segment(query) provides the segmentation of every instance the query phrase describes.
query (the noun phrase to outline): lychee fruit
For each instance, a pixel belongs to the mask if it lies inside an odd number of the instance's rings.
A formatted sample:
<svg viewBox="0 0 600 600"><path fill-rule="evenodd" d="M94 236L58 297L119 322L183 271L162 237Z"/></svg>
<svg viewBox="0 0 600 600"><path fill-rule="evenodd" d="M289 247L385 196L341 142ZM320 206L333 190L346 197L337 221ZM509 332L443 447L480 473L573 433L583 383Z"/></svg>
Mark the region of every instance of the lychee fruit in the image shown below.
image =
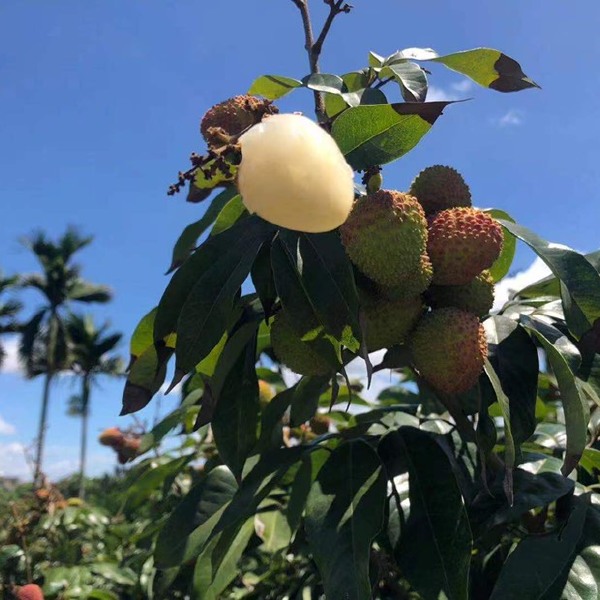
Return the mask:
<svg viewBox="0 0 600 600"><path fill-rule="evenodd" d="M121 445L118 449L118 460L120 464L124 464L129 461L133 460L138 454L139 449L141 444L141 440L137 437L126 437Z"/></svg>
<svg viewBox="0 0 600 600"><path fill-rule="evenodd" d="M431 266L426 255L427 233L427 223L422 207L414 197L395 191L381 190L357 200L348 219L340 229L341 237L347 253L350 258L360 271L381 286L401 291L403 287L410 288L410 292L403 295L417 295L427 287L431 278ZM417 281L419 289L414 289Z"/></svg>
<svg viewBox="0 0 600 600"><path fill-rule="evenodd" d="M329 432L331 421L330 417L324 414L317 413L310 419L309 423L311 431L318 436L323 435Z"/></svg>
<svg viewBox="0 0 600 600"><path fill-rule="evenodd" d="M99 443L106 446L117 447L121 445L124 439L124 435L119 428L115 427L111 427L104 430L100 435L98 439Z"/></svg>
<svg viewBox="0 0 600 600"><path fill-rule="evenodd" d="M335 229L345 221L352 207L354 198L354 175L333 138L317 124L306 117L295 114L272 115L253 127L240 138L242 157L238 173L238 187L244 204L248 210L275 225L302 232L323 232Z"/></svg>
<svg viewBox="0 0 600 600"><path fill-rule="evenodd" d="M409 194L416 197L423 207L425 212L428 216L442 210L457 207L471 207L471 195L469 187L465 182L461 174L452 167L440 165L433 165L421 171L412 183L409 190Z"/></svg>
<svg viewBox="0 0 600 600"><path fill-rule="evenodd" d="M271 341L273 352L281 362L297 374L315 376L329 374L332 370L327 362L315 349L312 342L302 340L302 336L294 328L287 314L282 311L276 314L271 325Z"/></svg>
<svg viewBox="0 0 600 600"><path fill-rule="evenodd" d="M429 218L429 231L427 251L433 266L433 283L441 285L462 285L467 284L484 270L490 268L501 252L503 243L503 231L501 225L489 215L482 211L471 208L454 208L441 211Z"/></svg>
<svg viewBox="0 0 600 600"><path fill-rule="evenodd" d="M470 282L464 285L450 286L432 285L427 291L427 299L430 306L434 308L454 307L459 308L480 317L487 315L493 306L494 300L494 281L488 270L483 272Z"/></svg>
<svg viewBox="0 0 600 600"><path fill-rule="evenodd" d="M275 395L275 392L272 386L266 381L262 379L258 379L259 396L259 400L261 408L265 408Z"/></svg>
<svg viewBox="0 0 600 600"><path fill-rule="evenodd" d="M207 111L201 120L200 131L210 147L217 148L225 145L255 124L260 122L265 115L277 114L278 108L271 101L248 95L240 95L219 103Z"/></svg>
<svg viewBox="0 0 600 600"><path fill-rule="evenodd" d="M423 317L411 335L410 346L414 366L426 382L435 390L441 393L450 395L466 392L475 385L482 371L487 353L487 344L484 329L476 315L454 308L443 308L434 310Z"/></svg>
<svg viewBox="0 0 600 600"><path fill-rule="evenodd" d="M44 600L44 596L42 590L38 585L34 584L26 584L26 585L18 587L16 591L16 596L17 600Z"/></svg>
<svg viewBox="0 0 600 600"><path fill-rule="evenodd" d="M424 308L421 296L410 298L401 298L397 300L380 299L373 302L363 302L362 308L365 319L365 330L367 350L371 352L403 343L422 315Z"/></svg>

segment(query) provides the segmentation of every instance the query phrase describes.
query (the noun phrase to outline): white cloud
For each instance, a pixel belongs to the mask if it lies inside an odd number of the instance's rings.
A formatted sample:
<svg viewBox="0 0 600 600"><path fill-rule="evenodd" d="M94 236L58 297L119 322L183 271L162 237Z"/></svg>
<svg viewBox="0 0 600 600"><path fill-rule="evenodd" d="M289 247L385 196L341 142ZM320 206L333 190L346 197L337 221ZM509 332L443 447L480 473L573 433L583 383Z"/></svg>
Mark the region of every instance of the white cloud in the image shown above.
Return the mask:
<svg viewBox="0 0 600 600"><path fill-rule="evenodd" d="M2 366L0 368L0 373L11 374L16 374L23 375L23 370L22 366L20 363L18 350L19 344L18 338L15 336L11 336L3 339L2 344L5 354Z"/></svg>
<svg viewBox="0 0 600 600"><path fill-rule="evenodd" d="M515 110L510 110L502 116L496 120L497 125L501 127L520 126L523 122L523 116L521 111Z"/></svg>
<svg viewBox="0 0 600 600"><path fill-rule="evenodd" d="M538 256L529 267L519 272L512 276L507 277L500 281L495 287L495 300L493 309L498 310L508 301L512 293L521 289L546 277L552 272Z"/></svg>
<svg viewBox="0 0 600 600"><path fill-rule="evenodd" d="M458 92L464 93L471 90L474 86L474 83L469 79L463 79L453 83L451 88Z"/></svg>
<svg viewBox="0 0 600 600"><path fill-rule="evenodd" d="M0 435L13 435L17 432L15 426L3 419L1 415L0 416Z"/></svg>
<svg viewBox="0 0 600 600"><path fill-rule="evenodd" d="M31 475L31 470L26 459L25 447L20 442L13 442L6 444L0 443L0 476L11 477L16 477L20 479L28 479Z"/></svg>
<svg viewBox="0 0 600 600"><path fill-rule="evenodd" d="M461 98L451 91L435 86L429 85L426 99L428 102L443 101L453 101Z"/></svg>

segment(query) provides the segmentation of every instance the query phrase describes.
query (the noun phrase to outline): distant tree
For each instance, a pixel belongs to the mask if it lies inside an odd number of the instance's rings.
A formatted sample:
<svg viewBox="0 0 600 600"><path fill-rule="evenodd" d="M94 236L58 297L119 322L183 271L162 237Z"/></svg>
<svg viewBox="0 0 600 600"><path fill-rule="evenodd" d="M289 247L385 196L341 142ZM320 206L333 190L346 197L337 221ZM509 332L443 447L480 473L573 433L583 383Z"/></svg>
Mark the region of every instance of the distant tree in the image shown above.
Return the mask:
<svg viewBox="0 0 600 600"><path fill-rule="evenodd" d="M74 396L69 400L68 414L82 418L80 454L79 487L79 497L83 499L85 495L85 474L88 424L90 408L91 389L100 376L108 376L117 377L123 373L124 365L120 357L108 355L117 345L123 335L119 333L107 333L108 324L104 324L98 329L90 315L83 316L74 314L70 314L66 322L67 333L69 337L72 363L71 368L81 379L81 393Z"/></svg>
<svg viewBox="0 0 600 600"><path fill-rule="evenodd" d="M23 327L20 351L28 377L44 376L44 384L34 466L34 483L39 484L41 475L47 420L47 416L51 383L56 375L70 366L68 336L65 325L63 312L71 302L93 303L109 301L112 295L107 287L87 282L80 275L80 267L72 262L74 255L91 243L93 237L82 237L76 229L70 228L55 242L49 239L44 232L38 232L23 240L24 245L31 250L42 268L42 272L21 277L20 282L22 287L36 289L41 293L44 299L44 304Z"/></svg>
<svg viewBox="0 0 600 600"><path fill-rule="evenodd" d="M0 335L17 332L19 328L16 317L22 307L21 303L13 299L8 299L5 301L0 299ZM6 277L0 271L0 298L4 295L5 291L16 285L18 279L16 276ZM7 353L0 342L0 365L1 367Z"/></svg>

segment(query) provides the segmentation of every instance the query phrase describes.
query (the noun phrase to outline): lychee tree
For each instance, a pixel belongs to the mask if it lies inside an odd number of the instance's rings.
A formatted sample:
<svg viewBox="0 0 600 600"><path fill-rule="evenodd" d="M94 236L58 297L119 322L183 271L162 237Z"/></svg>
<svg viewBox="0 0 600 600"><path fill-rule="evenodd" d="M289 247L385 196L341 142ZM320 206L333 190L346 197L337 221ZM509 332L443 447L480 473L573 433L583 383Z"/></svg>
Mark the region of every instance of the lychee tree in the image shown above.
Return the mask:
<svg viewBox="0 0 600 600"><path fill-rule="evenodd" d="M595 494L600 455L595 447L600 403L600 254L582 255L562 245L548 243L498 209L478 209L463 176L450 166L434 165L417 175L408 191L383 189L382 168L412 150L452 102L427 102L428 64L437 62L492 90L509 93L537 87L514 59L486 47L441 56L431 49L409 48L386 57L370 52L367 66L340 76L320 72L319 56L335 17L352 11L342 0L325 0L330 12L318 35L314 34L306 0L292 0L302 16L310 71L302 80L273 74L257 78L247 92L210 108L200 123L206 149L191 156L191 166L168 191L174 195L187 186L187 201L207 204L202 217L183 231L173 250L169 282L157 306L142 318L131 339L131 361L121 414L132 414L147 405L165 382L169 362L175 363L170 389L183 382L182 404L140 440L136 455L144 455L175 427L184 438L180 453L169 462L149 461L134 490L167 484L202 457L203 468L197 483L159 524L152 565L156 598L186 590L195 598L395 598L506 599L597 598L600 587L600 497ZM501 310L491 313L494 286L510 269L518 239L533 249L552 271L552 277L518 292ZM305 89L314 94L315 118L279 112L275 101ZM363 398L374 373L389 369L393 384L374 399ZM351 378L353 360L364 365L363 382Z"/></svg>

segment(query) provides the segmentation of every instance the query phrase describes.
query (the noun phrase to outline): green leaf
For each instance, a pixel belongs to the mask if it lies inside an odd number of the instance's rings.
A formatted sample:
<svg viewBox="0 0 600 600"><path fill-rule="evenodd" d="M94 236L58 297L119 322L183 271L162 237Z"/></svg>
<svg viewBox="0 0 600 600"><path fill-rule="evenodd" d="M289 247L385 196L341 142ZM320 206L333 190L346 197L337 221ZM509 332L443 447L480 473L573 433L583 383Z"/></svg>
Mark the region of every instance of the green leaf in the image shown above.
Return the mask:
<svg viewBox="0 0 600 600"><path fill-rule="evenodd" d="M572 493L574 486L573 481L557 473L545 472L536 475L517 468L514 472L513 488L514 492L514 500L512 505L508 504L504 491L504 483L502 478L498 477L488 484L489 493L478 495L476 500L469 508L472 522L480 522L482 533L502 524L517 521L528 511L545 506L559 499Z"/></svg>
<svg viewBox="0 0 600 600"><path fill-rule="evenodd" d="M334 122L331 133L350 165L356 170L364 170L370 167L391 162L402 156L412 149L429 130L443 111L452 102L429 102L427 103L407 103L383 105L357 106L344 111Z"/></svg>
<svg viewBox="0 0 600 600"><path fill-rule="evenodd" d="M426 98L428 86L426 73L420 66L414 63L405 61L389 64L383 67L380 73L380 79L384 79L392 76L400 86L403 97L407 102L424 102Z"/></svg>
<svg viewBox="0 0 600 600"><path fill-rule="evenodd" d="M208 238L173 275L159 303L154 326L154 339L159 341L175 331L182 307L196 284L214 268L221 260L227 260L227 256L241 255L243 245L252 246L258 244L258 240L264 240L274 233L274 228L259 218L253 216L241 223L236 224L220 234ZM224 277L229 274L223 273Z"/></svg>
<svg viewBox="0 0 600 600"><path fill-rule="evenodd" d="M177 566L198 556L211 530L204 526L213 516L218 515L212 522L213 526L220 516L219 512L232 498L237 490L237 484L233 475L225 466L220 466L211 470L204 479L194 486L180 503L171 513L161 530L157 539L154 556L158 568L167 568Z"/></svg>
<svg viewBox="0 0 600 600"><path fill-rule="evenodd" d="M396 551L396 556L403 575L424 598L446 597L450 600L467 600L472 542L470 526L460 489L447 455L436 440L439 436L411 427L403 427L383 437L378 447L390 479L403 471L408 470L410 486L409 490L410 512L406 521L402 526L401 535Z"/></svg>
<svg viewBox="0 0 600 600"><path fill-rule="evenodd" d="M382 527L386 488L386 483L381 464L375 451L363 441L358 440L342 444L332 452L330 457L321 469L309 494L306 506L305 524L309 547L323 580L325 595L330 599L365 600L371 598L371 586L369 578L369 555L372 541Z"/></svg>
<svg viewBox="0 0 600 600"><path fill-rule="evenodd" d="M193 250L196 245L199 238L215 220L221 211L229 201L237 195L237 190L234 185L227 188L215 197L207 208L201 219L187 226L179 237L174 247L172 255L171 264L168 273L172 272L182 264L186 260Z"/></svg>
<svg viewBox="0 0 600 600"><path fill-rule="evenodd" d="M162 345L149 347L139 356L130 369L123 393L121 416L133 413L142 409L149 403L154 394L158 392L165 380L167 363L173 353L173 349Z"/></svg>
<svg viewBox="0 0 600 600"><path fill-rule="evenodd" d="M329 452L328 448L320 447L306 456L303 461L297 472L292 485L289 501L286 510L287 519L291 529L294 533L298 529L310 490L319 472L323 465L329 457Z"/></svg>
<svg viewBox="0 0 600 600"><path fill-rule="evenodd" d="M369 51L369 66L378 68L382 66L385 60L385 58L371 51L370 53Z"/></svg>
<svg viewBox="0 0 600 600"><path fill-rule="evenodd" d="M137 582L137 575L129 568L120 567L117 563L101 562L103 563L93 563L89 565L90 572L100 576L106 580L122 586L134 586Z"/></svg>
<svg viewBox="0 0 600 600"><path fill-rule="evenodd" d="M564 475L568 475L577 465L587 443L587 426L589 418L589 409L585 395L579 389L575 376L580 364L581 358L578 350L561 331L547 324L522 314L521 322L537 339L545 350L549 362L556 377L564 410L567 439L566 454L562 471Z"/></svg>
<svg viewBox="0 0 600 600"><path fill-rule="evenodd" d="M584 495L575 500L575 504L586 503L588 508L582 535L580 539L574 555L571 557L570 564L565 568L543 600L553 600L562 592L561 599L568 600L596 600L600 595L600 547L598 543L600 536L600 506L592 500L597 499L597 495Z"/></svg>
<svg viewBox="0 0 600 600"><path fill-rule="evenodd" d="M433 58L429 60L441 63L450 69L465 75L480 85L501 92L513 92L531 88L540 88L536 83L526 76L518 62L497 50L486 48L478 48Z"/></svg>
<svg viewBox="0 0 600 600"><path fill-rule="evenodd" d="M285 250L285 254L309 305L317 316L318 323L324 326L324 331L336 340L355 352L360 348L359 302L351 264L344 250L337 232L314 234L299 233L281 230L278 238ZM285 309L290 293L281 287L281 278L277 277L275 284Z"/></svg>
<svg viewBox="0 0 600 600"><path fill-rule="evenodd" d="M211 231L211 236L216 235L229 228L235 223L248 215L240 195L238 194L231 198L223 208L218 215Z"/></svg>
<svg viewBox="0 0 600 600"><path fill-rule="evenodd" d="M277 295L271 263L271 249L270 244L265 243L261 248L253 265L251 271L252 282L260 299L265 315L267 320L273 313L273 307L276 305Z"/></svg>
<svg viewBox="0 0 600 600"><path fill-rule="evenodd" d="M558 279L563 282L575 302L588 322L588 330L600 315L600 274L584 256L565 246L547 242L526 228L504 220L498 221L512 234L523 241L534 250L539 257L544 261ZM578 338L586 332L577 327L573 329L573 323L569 321L567 315L567 324L569 328Z"/></svg>
<svg viewBox="0 0 600 600"><path fill-rule="evenodd" d="M180 473L186 465L194 459L194 455L187 455L156 466L152 465L137 478L127 491L125 503L128 508L133 509L139 508L146 500L162 486L165 480Z"/></svg>
<svg viewBox="0 0 600 600"><path fill-rule="evenodd" d="M539 367L537 349L527 332L515 321L507 317L495 315L485 320L484 324L489 350L489 360L500 381L504 393L508 397L512 437L517 448L534 433L536 425L535 410L537 394L537 384Z"/></svg>
<svg viewBox="0 0 600 600"><path fill-rule="evenodd" d="M559 279L553 275L550 275L526 287L519 291L517 295L522 298L532 298L544 296L551 296L560 297L561 293ZM596 270L600 272L600 251L597 251L584 255L586 259Z"/></svg>
<svg viewBox="0 0 600 600"><path fill-rule="evenodd" d="M296 79L274 75L265 75L256 79L252 84L247 94L261 96L269 100L276 100L286 95L295 89L302 86L302 82Z"/></svg>
<svg viewBox="0 0 600 600"><path fill-rule="evenodd" d="M576 502L566 524L554 533L527 537L518 544L516 548L509 556L501 571L490 600L549 600L559 595L546 596L547 593L564 571L570 567L575 552L584 531L588 508L585 502Z"/></svg>
<svg viewBox="0 0 600 600"><path fill-rule="evenodd" d="M294 391L291 402L290 423L290 427L298 427L313 417L318 407L321 394L329 388L330 376L312 377L304 376L294 387Z"/></svg>
<svg viewBox="0 0 600 600"><path fill-rule="evenodd" d="M254 517L254 526L256 534L263 542L263 549L271 554L285 549L289 546L291 540L292 532L286 518L280 510L261 512Z"/></svg>
<svg viewBox="0 0 600 600"><path fill-rule="evenodd" d="M341 94L344 89L344 83L342 78L336 75L318 73L307 76L302 81L305 87L317 91L337 94Z"/></svg>
<svg viewBox="0 0 600 600"><path fill-rule="evenodd" d="M198 558L194 571L193 580L194 597L204 600L218 600L222 598L221 594L239 573L238 563L254 531L253 519L249 519L240 529L229 545L226 553L220 558L215 557L215 550L219 541L219 537L215 538L206 547Z"/></svg>
<svg viewBox="0 0 600 600"><path fill-rule="evenodd" d="M485 361L484 370L493 389L504 421L504 436L505 440L504 459L506 469L504 479L504 489L509 503L512 504L513 500L513 478L512 471L516 462L516 449L512 429L510 400L503 390L501 382L493 367L487 358Z"/></svg>
<svg viewBox="0 0 600 600"><path fill-rule="evenodd" d="M239 232L237 224L211 239L216 240L221 238L221 243L217 244L221 251L209 265L202 264L203 269L192 274L195 279L185 298L177 322L176 370L184 373L192 370L203 358L207 356L223 335L233 314L235 296L249 273L255 258L261 246L272 233L271 226L260 220L250 217L238 225L243 225L243 231ZM163 305L165 312L176 312L177 308L169 306L163 299L168 298L169 288L187 265L192 263L195 254L174 276L159 306L155 331L156 336ZM233 240L231 245L223 248L223 237L232 232L239 234L238 240ZM176 289L176 301L180 301L183 295Z"/></svg>
<svg viewBox="0 0 600 600"><path fill-rule="evenodd" d="M255 369L256 355L256 338L254 338L241 353L225 379L218 400L212 421L212 429L214 434L216 446L223 461L231 470L235 477L239 480L246 460L257 441L257 431L260 407L257 377Z"/></svg>
<svg viewBox="0 0 600 600"><path fill-rule="evenodd" d="M503 246L500 255L489 270L494 282L498 282L508 274L514 258L516 250L516 238L511 234L506 235L506 231L505 233ZM495 219L502 219L514 223L514 219L509 214L502 210L496 209L488 209L484 211Z"/></svg>

